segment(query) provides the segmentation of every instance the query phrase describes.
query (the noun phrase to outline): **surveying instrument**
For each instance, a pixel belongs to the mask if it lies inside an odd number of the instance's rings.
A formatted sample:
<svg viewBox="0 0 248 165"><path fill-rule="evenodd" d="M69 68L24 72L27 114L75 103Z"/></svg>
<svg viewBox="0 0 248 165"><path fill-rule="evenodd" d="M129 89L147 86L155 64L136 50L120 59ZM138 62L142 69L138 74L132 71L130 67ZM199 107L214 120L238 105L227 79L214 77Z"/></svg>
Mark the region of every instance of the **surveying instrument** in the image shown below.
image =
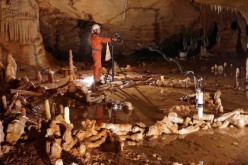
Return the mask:
<svg viewBox="0 0 248 165"><path fill-rule="evenodd" d="M112 70L111 80L109 81L113 81L111 82L115 81L115 77L114 79L115 73L115 66L119 69L120 73L124 75L126 82L128 79L126 75L123 70L122 70L118 64L114 59L114 46L119 45L121 45L123 42L123 40L121 40L120 35L118 32L116 32L113 38L117 39L115 40L117 41L113 41L110 43L111 51L111 62L108 66L107 72L104 78L105 84L107 83L108 77L110 73L111 68Z"/></svg>

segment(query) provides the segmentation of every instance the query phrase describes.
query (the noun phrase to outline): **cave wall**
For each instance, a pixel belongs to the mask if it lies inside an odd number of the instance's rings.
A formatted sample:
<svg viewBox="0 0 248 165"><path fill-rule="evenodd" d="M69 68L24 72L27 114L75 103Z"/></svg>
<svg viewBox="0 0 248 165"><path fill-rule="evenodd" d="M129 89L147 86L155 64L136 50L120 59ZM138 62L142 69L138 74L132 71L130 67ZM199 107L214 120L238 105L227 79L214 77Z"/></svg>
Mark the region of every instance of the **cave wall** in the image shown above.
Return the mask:
<svg viewBox="0 0 248 165"><path fill-rule="evenodd" d="M64 59L68 53L69 49L72 49L76 59L87 60L91 58L90 54L91 49L89 45L90 27L94 22L100 23L103 28L102 36L113 36L115 32L119 32L124 40L124 44L116 47L115 52L117 55L121 54L123 55L132 53L137 49L141 49L140 44L161 44L165 40L176 34L180 34L182 30L196 28L198 21L199 13L189 0L163 0L134 0L130 1L124 0L115 1L73 0L44 0L39 2L40 10L40 23L41 31L46 49L48 51L55 55L55 57Z"/></svg>
<svg viewBox="0 0 248 165"><path fill-rule="evenodd" d="M196 0L197 1L188 0L117 0L119 1L109 0L100 1L98 0L0 0L0 5L1 9L0 16L0 45L3 51L2 60L8 52L12 53L17 62L27 64L39 68L44 68L49 66L48 58L50 53L59 60L67 60L70 48L73 52L75 60L86 61L91 59L91 50L89 42L89 37L91 33L91 27L95 22L101 24L103 28L102 36L113 36L115 32L119 32L122 38L125 42L121 45L117 46L115 50L116 54L128 55L138 49L141 49L144 44L155 44L164 47L169 43L174 43L173 38L188 48L195 47L194 41L202 40L207 43L207 37L211 32L214 23L216 23L218 30L216 42L212 50L228 49L227 52L235 52L240 46L240 50L246 51L247 47L247 32L243 29L247 29L247 18L242 5L233 7L229 6L222 7L223 3L217 5L204 3L208 1ZM235 31L230 28L230 24L233 20L237 20L239 29ZM182 35L191 35L182 39ZM200 29L204 29L202 34Z"/></svg>

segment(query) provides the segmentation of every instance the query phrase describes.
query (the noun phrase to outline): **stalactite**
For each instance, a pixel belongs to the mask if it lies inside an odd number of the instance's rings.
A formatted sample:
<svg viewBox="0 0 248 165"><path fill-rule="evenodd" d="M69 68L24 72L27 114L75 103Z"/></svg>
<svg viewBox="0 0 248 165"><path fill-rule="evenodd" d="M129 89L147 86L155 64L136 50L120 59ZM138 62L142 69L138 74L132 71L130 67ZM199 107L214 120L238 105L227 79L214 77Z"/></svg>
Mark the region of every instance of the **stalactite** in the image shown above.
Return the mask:
<svg viewBox="0 0 248 165"><path fill-rule="evenodd" d="M208 35L215 23L217 26L219 31L230 28L231 23L235 20L236 20L241 30L241 40L242 48L245 52L247 49L246 28L247 22L244 15L240 9L232 7L215 5L203 4L197 4L200 10L200 16L201 22L203 29L203 38L205 38L201 41L205 42Z"/></svg>

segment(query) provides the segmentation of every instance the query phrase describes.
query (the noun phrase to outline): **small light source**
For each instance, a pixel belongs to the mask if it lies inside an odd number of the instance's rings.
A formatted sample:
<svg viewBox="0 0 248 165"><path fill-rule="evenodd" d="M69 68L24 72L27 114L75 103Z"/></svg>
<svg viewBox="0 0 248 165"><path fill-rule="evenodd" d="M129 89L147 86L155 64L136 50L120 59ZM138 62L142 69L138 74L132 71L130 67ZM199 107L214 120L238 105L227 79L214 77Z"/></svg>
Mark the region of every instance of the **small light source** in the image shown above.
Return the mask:
<svg viewBox="0 0 248 165"><path fill-rule="evenodd" d="M90 87L94 82L93 76L89 76L91 77L87 77L82 80L81 80L83 84L84 84L88 87Z"/></svg>

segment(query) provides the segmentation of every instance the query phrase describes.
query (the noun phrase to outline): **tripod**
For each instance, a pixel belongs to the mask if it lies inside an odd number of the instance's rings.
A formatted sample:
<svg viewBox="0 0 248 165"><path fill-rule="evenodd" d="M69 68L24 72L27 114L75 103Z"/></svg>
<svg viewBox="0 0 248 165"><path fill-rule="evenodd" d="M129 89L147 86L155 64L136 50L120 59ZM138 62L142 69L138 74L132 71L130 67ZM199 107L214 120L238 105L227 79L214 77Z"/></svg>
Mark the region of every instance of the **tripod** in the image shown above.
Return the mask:
<svg viewBox="0 0 248 165"><path fill-rule="evenodd" d="M112 83L114 80L114 73L115 75L114 70L114 66L116 65L121 72L125 77L126 81L128 80L127 76L126 75L122 69L121 69L116 61L114 61L114 47L113 43L109 46L111 46L111 65L109 65L107 72L104 79L106 85L107 81L107 79L109 75L110 71L111 68L112 70Z"/></svg>

